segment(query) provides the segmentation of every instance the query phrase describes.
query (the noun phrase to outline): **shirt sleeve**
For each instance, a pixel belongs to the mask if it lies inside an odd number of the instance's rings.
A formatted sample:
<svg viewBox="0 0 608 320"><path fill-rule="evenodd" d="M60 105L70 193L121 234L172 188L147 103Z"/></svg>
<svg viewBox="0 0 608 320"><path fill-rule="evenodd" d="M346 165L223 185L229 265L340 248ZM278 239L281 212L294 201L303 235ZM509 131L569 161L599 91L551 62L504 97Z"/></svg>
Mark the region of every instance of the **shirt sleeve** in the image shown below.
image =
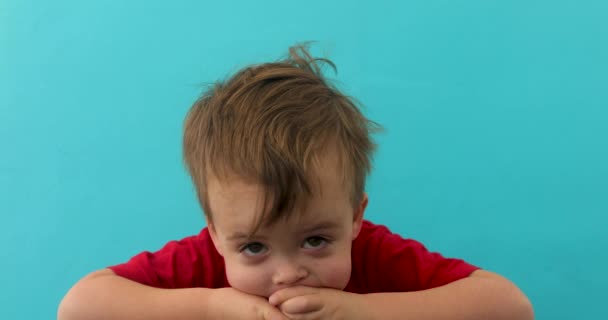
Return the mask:
<svg viewBox="0 0 608 320"><path fill-rule="evenodd" d="M187 237L178 241L170 241L159 250L155 252L144 251L132 257L128 262L108 267L118 275L136 282L153 287L170 289L200 287L223 287L225 276L222 260L209 238L206 227L199 235Z"/></svg>
<svg viewBox="0 0 608 320"><path fill-rule="evenodd" d="M392 233L385 227L380 225L371 225L371 230L365 240L365 250L369 267L368 272L374 273L376 280L368 284L375 292L402 292L423 290L438 287L469 276L473 271L480 269L460 259L447 258L436 252L431 252L421 243L412 239L404 239L400 235Z"/></svg>

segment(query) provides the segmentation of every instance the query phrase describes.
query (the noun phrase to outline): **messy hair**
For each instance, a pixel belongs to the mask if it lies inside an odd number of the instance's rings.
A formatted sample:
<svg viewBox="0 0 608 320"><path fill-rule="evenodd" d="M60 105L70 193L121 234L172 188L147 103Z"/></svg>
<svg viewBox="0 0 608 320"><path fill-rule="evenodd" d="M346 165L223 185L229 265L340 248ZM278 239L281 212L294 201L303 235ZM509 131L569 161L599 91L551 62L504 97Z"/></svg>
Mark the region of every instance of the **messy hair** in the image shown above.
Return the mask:
<svg viewBox="0 0 608 320"><path fill-rule="evenodd" d="M290 48L287 57L277 61L245 67L226 80L216 82L195 101L185 120L183 143L184 161L195 186L198 198L208 221L212 222L213 214L208 203L207 184L211 174L221 180L235 175L243 179L260 184L263 188L265 196L262 212L257 221L256 230L262 224L268 225L291 214L295 206L302 204L315 192L315 164L323 151L330 148L338 154L339 170L345 187L349 188L351 204L356 208L363 195L366 178L370 174L372 158L376 145L371 138L371 134L382 129L379 125L365 117L353 99L343 94L323 76L321 66L328 65L337 71L332 61L324 58L314 58L308 51L308 44L299 44Z"/></svg>

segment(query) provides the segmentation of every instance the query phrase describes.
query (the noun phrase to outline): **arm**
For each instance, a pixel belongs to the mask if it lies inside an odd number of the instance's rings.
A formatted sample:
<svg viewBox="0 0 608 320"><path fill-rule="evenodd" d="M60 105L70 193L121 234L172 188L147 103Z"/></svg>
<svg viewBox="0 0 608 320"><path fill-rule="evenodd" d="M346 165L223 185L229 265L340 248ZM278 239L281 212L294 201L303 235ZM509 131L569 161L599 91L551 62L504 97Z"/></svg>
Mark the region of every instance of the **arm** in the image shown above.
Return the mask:
<svg viewBox="0 0 608 320"><path fill-rule="evenodd" d="M191 319L203 320L210 319L234 319L245 320L249 319L264 320L270 319L277 320L288 320L277 308L270 305L266 299L241 292L232 288L220 288L216 289L200 288L172 289L161 289L148 286L117 276L111 269L105 269L93 273L80 280L68 293L60 304L57 317L59 320L82 319Z"/></svg>
<svg viewBox="0 0 608 320"><path fill-rule="evenodd" d="M110 269L104 269L90 274L82 279L72 287L60 303L57 316L59 320L80 319L207 319L205 310L209 307L209 300L211 293L211 289L200 288L184 289L160 289L143 285L116 275Z"/></svg>
<svg viewBox="0 0 608 320"><path fill-rule="evenodd" d="M534 316L530 302L518 288L506 279L490 272L478 270L470 276L439 287L420 291L361 294L345 292L333 289L300 286L283 289L276 292L269 298L269 302L276 306L292 320L325 319L371 320L376 319L439 320L475 320L479 319L506 320L532 320Z"/></svg>
<svg viewBox="0 0 608 320"><path fill-rule="evenodd" d="M535 318L531 304L527 298L516 286L506 279L496 274L487 271L477 270L467 278L462 279L440 287L421 291L397 293L378 293L361 295L356 298L362 306L359 310L362 319L401 319L422 320L431 319L435 320L450 319L492 319L496 320L505 319L518 319L526 320Z"/></svg>

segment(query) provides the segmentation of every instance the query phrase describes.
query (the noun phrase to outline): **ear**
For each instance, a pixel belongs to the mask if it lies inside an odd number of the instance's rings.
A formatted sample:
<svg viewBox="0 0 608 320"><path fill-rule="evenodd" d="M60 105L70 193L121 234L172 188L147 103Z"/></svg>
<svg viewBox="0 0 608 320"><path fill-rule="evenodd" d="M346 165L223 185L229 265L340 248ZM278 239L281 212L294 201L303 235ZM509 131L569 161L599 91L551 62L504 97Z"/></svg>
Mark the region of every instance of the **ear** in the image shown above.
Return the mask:
<svg viewBox="0 0 608 320"><path fill-rule="evenodd" d="M208 230L212 241L218 253L222 256L223 256L222 249L217 239L217 235L215 227L213 223L208 221L207 223L208 227Z"/></svg>
<svg viewBox="0 0 608 320"><path fill-rule="evenodd" d="M352 240L354 240L358 235L361 229L361 227L363 220L364 213L366 209L368 202L368 197L367 193L364 192L360 203L358 207L355 209L353 217L353 225Z"/></svg>

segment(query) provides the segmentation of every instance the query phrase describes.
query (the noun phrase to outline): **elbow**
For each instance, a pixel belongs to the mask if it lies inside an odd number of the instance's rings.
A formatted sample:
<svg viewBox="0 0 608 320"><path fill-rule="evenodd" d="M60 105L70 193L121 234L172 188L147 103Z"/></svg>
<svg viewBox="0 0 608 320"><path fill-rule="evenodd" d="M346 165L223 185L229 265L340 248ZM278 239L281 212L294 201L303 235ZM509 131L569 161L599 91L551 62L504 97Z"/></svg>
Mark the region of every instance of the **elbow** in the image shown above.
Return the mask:
<svg viewBox="0 0 608 320"><path fill-rule="evenodd" d="M86 276L76 283L66 294L58 305L57 314L57 320L83 319L90 318L91 301L95 300L91 293L97 290L91 286L91 280L104 276L111 275L114 273L109 270L101 270L92 273Z"/></svg>
<svg viewBox="0 0 608 320"><path fill-rule="evenodd" d="M501 301L502 301L499 313L504 316L499 317L500 319L511 320L534 320L535 316L532 304L526 295L514 284L512 282L501 276L490 272L482 271L476 271L475 276L484 278L492 282L495 292L497 293L496 297L500 297Z"/></svg>
<svg viewBox="0 0 608 320"><path fill-rule="evenodd" d="M504 311L500 312L505 316L499 317L499 318L507 320L534 320L534 312L532 304L526 295L520 290L516 286L511 286L510 294L503 295L503 297L508 297L510 298L505 298L502 310Z"/></svg>
<svg viewBox="0 0 608 320"><path fill-rule="evenodd" d="M530 301L524 293L518 289L511 291L510 298L504 301L506 302L503 306L503 311L501 312L504 316L500 317L501 319L510 320L534 320L534 316L535 318L533 307Z"/></svg>
<svg viewBox="0 0 608 320"><path fill-rule="evenodd" d="M67 293L59 304L57 311L57 320L90 319L92 315L91 310L95 305L91 303L92 297L90 293L91 290L88 286L87 281L81 281L75 284Z"/></svg>
<svg viewBox="0 0 608 320"><path fill-rule="evenodd" d="M68 320L76 318L74 310L76 305L75 298L72 290L70 290L64 297L60 303L58 307L57 314L57 320Z"/></svg>
<svg viewBox="0 0 608 320"><path fill-rule="evenodd" d="M513 319L524 320L534 320L534 312L533 307L529 299L522 293L517 304L516 311L517 309L517 316Z"/></svg>

